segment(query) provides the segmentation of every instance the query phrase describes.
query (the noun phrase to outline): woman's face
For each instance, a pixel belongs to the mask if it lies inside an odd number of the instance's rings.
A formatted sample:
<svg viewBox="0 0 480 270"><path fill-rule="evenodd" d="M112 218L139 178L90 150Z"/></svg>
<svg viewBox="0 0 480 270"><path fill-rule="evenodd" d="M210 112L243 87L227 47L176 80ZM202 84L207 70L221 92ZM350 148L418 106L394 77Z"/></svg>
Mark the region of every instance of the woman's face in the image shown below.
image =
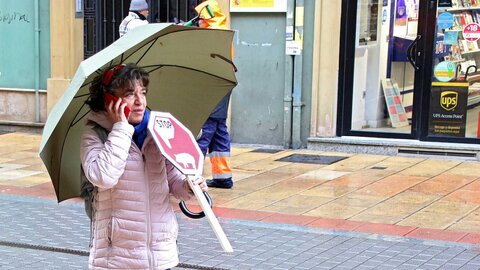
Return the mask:
<svg viewBox="0 0 480 270"><path fill-rule="evenodd" d="M133 84L134 89L127 89L125 93L123 93L122 98L123 102L127 103L127 105L131 110L128 120L130 124L134 125L139 124L143 120L144 112L146 108L147 104L146 96L147 92L147 88L143 86L142 82L136 79Z"/></svg>

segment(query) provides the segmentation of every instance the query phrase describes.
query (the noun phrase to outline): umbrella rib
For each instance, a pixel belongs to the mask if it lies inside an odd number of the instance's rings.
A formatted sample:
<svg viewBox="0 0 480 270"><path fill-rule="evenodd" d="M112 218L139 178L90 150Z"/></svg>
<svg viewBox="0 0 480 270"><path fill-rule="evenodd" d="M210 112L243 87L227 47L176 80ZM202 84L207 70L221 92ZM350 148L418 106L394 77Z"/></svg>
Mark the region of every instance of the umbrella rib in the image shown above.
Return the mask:
<svg viewBox="0 0 480 270"><path fill-rule="evenodd" d="M149 72L150 73L160 68L165 67L176 67L180 68L187 69L194 71L200 72L223 80L234 84L236 85L237 83L228 79L222 77L205 71L193 68L185 67L186 66L172 65L165 64L163 65L156 65L142 66L142 68L157 67L159 68L154 69Z"/></svg>
<svg viewBox="0 0 480 270"><path fill-rule="evenodd" d="M139 58L136 63L138 66L138 64L148 52L155 43L160 37L158 37L151 41L152 42L147 43L141 47L137 50L133 52L124 59L123 60L124 52L122 55L122 63L126 62L132 55L140 49L149 44L151 44L150 45L140 58Z"/></svg>
<svg viewBox="0 0 480 270"><path fill-rule="evenodd" d="M77 112L75 115L74 120L76 119L77 119L77 120L75 121L72 120L72 124L71 122L70 127L73 127L74 126L86 116L90 111L89 109L86 113L85 113L78 119L77 118L77 116L78 116L80 112L86 104L84 102L81 107Z"/></svg>
<svg viewBox="0 0 480 270"><path fill-rule="evenodd" d="M89 94L81 94L83 95L74 96L74 98L79 98L91 95Z"/></svg>
<svg viewBox="0 0 480 270"><path fill-rule="evenodd" d="M213 53L212 53L209 55L213 58L219 57L219 58L232 65L234 69L235 72L239 71L238 70L234 63L230 60L223 56L219 54Z"/></svg>
<svg viewBox="0 0 480 270"><path fill-rule="evenodd" d="M138 60L136 63L138 66L138 64L148 52L156 42L158 40L158 36L155 40L152 41L150 45L140 58Z"/></svg>

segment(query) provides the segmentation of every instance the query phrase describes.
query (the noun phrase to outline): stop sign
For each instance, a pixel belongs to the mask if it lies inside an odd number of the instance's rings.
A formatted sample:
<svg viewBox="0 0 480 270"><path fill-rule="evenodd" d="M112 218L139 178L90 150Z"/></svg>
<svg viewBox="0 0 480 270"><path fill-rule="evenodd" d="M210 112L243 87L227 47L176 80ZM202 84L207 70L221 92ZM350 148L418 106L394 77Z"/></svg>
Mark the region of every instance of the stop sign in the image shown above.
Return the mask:
<svg viewBox="0 0 480 270"><path fill-rule="evenodd" d="M185 175L202 175L204 157L195 139L189 129L187 128L170 113L162 112L156 112L152 111L150 115L148 126L148 130L153 137L162 154L177 168Z"/></svg>

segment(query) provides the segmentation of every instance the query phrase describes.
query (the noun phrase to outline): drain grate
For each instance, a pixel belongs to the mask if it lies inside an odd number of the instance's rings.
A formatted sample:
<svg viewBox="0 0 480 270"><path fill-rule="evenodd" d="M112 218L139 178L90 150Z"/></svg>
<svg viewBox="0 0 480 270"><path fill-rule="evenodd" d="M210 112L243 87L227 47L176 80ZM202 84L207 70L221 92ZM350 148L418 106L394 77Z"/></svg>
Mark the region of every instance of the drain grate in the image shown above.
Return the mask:
<svg viewBox="0 0 480 270"><path fill-rule="evenodd" d="M258 153L269 153L273 154L283 151L278 149L261 148L257 148L259 149L255 149L249 152Z"/></svg>
<svg viewBox="0 0 480 270"><path fill-rule="evenodd" d="M477 157L477 153L472 151L465 151L433 150L435 149L429 150L422 149L406 148L399 148L398 151L399 154L420 155L441 156L459 157L470 158L475 158Z"/></svg>
<svg viewBox="0 0 480 270"><path fill-rule="evenodd" d="M346 156L335 156L317 155L297 154L293 154L276 160L276 161L280 161L297 163L318 164L332 164L347 158Z"/></svg>
<svg viewBox="0 0 480 270"><path fill-rule="evenodd" d="M371 167L371 169L380 170L384 170L388 167L378 166L373 166L375 167Z"/></svg>
<svg viewBox="0 0 480 270"><path fill-rule="evenodd" d="M13 131L0 130L0 135L11 133L15 132Z"/></svg>

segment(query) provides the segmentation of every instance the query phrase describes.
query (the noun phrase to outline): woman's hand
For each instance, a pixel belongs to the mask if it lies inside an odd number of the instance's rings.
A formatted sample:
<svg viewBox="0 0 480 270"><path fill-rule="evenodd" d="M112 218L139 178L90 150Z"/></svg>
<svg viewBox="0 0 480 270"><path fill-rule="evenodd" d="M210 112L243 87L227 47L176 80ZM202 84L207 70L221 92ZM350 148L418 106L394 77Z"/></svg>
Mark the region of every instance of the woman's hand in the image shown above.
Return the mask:
<svg viewBox="0 0 480 270"><path fill-rule="evenodd" d="M114 102L112 100L109 105L108 105L106 109L108 116L112 121L113 123L120 122L124 122L128 123L128 119L126 117L124 113L124 110L127 105L128 104L124 102L123 103L121 97Z"/></svg>
<svg viewBox="0 0 480 270"><path fill-rule="evenodd" d="M194 178L192 177L186 180L193 181L191 182L195 185L196 183L204 193L205 192L208 191L208 187L204 178L200 176L198 176ZM189 189L191 190L190 187L189 185ZM194 193L193 192L193 191L190 192Z"/></svg>

